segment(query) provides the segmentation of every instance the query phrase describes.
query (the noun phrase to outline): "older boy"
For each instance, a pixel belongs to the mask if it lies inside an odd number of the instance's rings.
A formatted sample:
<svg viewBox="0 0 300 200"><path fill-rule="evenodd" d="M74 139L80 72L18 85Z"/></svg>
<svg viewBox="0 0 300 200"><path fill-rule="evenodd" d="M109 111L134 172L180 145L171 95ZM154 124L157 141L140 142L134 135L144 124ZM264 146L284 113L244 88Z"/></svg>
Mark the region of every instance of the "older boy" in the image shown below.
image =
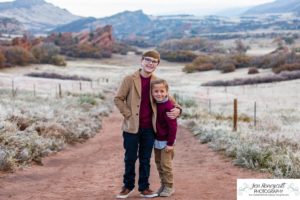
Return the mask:
<svg viewBox="0 0 300 200"><path fill-rule="evenodd" d="M125 164L125 172L123 178L123 185L122 190L117 196L117 198L127 198L133 190L135 186L135 164L138 157L139 159L139 178L138 183L140 192L142 197L150 198L158 196L149 188L150 164L150 160L154 143L154 136L156 129L155 123L157 115L156 106L151 97L150 90L150 80L156 80L157 78L153 73L160 62L160 54L156 51L147 51L142 55L141 64L141 68L133 74L125 77L114 99L115 104L124 117L122 129L123 129L123 143L125 151L125 156L124 160ZM179 116L180 112L179 105L168 113L169 118L175 118Z"/></svg>

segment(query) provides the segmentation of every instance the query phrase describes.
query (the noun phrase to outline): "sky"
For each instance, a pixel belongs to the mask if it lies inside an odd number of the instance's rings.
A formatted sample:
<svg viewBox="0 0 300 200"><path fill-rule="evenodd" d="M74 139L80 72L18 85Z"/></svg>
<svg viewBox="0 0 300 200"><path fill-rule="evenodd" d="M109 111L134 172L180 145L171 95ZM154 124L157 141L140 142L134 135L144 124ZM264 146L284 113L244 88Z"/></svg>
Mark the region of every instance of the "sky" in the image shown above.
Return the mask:
<svg viewBox="0 0 300 200"><path fill-rule="evenodd" d="M253 0L249 1L245 0L45 0L46 2L51 3L61 8L65 8L72 13L77 15L86 17L90 16L97 17L103 17L110 16L117 13L127 10L129 11L142 10L149 15L179 14L190 14L198 16L213 14L220 10L231 8L253 6L274 1L276 0ZM0 0L0 2L11 1L13 0Z"/></svg>

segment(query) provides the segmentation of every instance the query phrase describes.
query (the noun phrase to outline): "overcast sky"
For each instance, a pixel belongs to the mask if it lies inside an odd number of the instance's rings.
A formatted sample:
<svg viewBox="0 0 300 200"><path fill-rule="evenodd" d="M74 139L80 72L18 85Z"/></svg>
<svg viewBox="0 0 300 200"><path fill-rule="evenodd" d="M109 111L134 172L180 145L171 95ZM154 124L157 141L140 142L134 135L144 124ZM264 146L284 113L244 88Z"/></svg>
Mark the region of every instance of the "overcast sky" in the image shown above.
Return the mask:
<svg viewBox="0 0 300 200"><path fill-rule="evenodd" d="M88 16L101 17L108 16L127 10L132 11L141 9L147 14L153 15L172 14L191 14L200 16L214 13L220 10L229 8L242 7L252 6L269 2L276 1L274 0L209 0L44 0L55 5L61 8L64 8L74 14L82 16ZM0 0L0 2L10 1L8 0Z"/></svg>

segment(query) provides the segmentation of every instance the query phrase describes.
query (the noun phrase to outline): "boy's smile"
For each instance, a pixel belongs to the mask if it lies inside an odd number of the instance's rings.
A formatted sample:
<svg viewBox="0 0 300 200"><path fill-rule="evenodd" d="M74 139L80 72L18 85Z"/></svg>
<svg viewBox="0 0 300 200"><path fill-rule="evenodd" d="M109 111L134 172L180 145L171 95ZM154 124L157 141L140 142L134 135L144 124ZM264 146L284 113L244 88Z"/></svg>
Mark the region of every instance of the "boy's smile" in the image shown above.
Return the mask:
<svg viewBox="0 0 300 200"><path fill-rule="evenodd" d="M168 93L166 87L163 83L161 83L153 85L152 91L152 95L154 99L158 102L160 102L164 100L168 95Z"/></svg>

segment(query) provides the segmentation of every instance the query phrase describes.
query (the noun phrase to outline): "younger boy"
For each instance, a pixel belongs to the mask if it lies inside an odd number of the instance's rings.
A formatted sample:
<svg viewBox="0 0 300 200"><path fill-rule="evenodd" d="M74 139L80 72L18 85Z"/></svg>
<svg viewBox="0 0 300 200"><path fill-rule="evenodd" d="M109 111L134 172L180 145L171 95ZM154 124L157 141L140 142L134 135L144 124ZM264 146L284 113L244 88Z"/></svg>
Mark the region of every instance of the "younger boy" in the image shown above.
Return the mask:
<svg viewBox="0 0 300 200"><path fill-rule="evenodd" d="M166 81L161 79L151 81L151 92L152 96L156 102L157 108L156 132L154 146L155 160L159 174L161 182L161 186L157 192L158 196L166 197L171 196L175 191L173 185L173 181L172 162L174 155L174 146L176 135L177 127L177 123L176 119L171 119L165 114L174 108L174 104L169 100L168 95L168 85Z"/></svg>

